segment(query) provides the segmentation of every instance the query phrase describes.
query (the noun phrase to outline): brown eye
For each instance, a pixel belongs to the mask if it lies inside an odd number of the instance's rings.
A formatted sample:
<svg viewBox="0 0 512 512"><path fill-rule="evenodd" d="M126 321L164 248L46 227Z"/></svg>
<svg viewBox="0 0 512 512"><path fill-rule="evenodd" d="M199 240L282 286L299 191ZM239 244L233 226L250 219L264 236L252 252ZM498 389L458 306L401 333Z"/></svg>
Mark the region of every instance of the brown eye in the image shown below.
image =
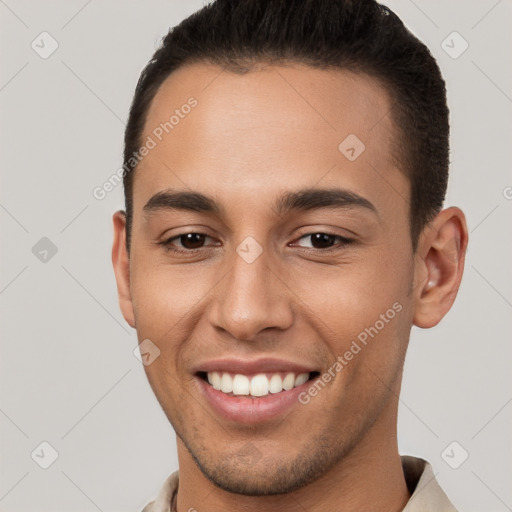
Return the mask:
<svg viewBox="0 0 512 512"><path fill-rule="evenodd" d="M310 240L309 244L300 246L309 249L323 251L321 250L327 251L331 249L336 249L335 245L337 240L341 242L338 245L341 247L348 244L352 242L352 240L332 233L316 232L318 233L310 233L302 236L299 240L308 239Z"/></svg>
<svg viewBox="0 0 512 512"><path fill-rule="evenodd" d="M313 247L318 249L322 249L327 247L331 247L336 241L336 236L325 233L316 233L308 236L312 237L311 238L311 242Z"/></svg>
<svg viewBox="0 0 512 512"><path fill-rule="evenodd" d="M190 253L194 253L210 246L205 244L206 239L211 239L211 237L203 233L189 232L191 233L184 233L157 243L162 246L163 246L165 250L169 252L185 254Z"/></svg>
<svg viewBox="0 0 512 512"><path fill-rule="evenodd" d="M199 233L189 233L178 236L177 238L179 239L182 246L187 249L196 249L201 247L207 235Z"/></svg>

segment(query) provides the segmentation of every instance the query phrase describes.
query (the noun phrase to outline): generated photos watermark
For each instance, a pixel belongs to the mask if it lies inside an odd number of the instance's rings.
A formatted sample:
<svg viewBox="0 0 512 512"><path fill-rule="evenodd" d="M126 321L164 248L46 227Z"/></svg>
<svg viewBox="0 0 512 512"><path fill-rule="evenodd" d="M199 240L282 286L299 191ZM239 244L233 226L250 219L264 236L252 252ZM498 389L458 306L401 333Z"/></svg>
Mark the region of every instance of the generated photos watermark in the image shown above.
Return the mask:
<svg viewBox="0 0 512 512"><path fill-rule="evenodd" d="M179 109L175 109L173 113L168 120L160 124L152 130L151 135L148 135L144 143L133 153L131 157L106 180L100 185L95 187L92 192L94 198L98 200L102 200L120 184L121 184L125 175L134 170L139 163L168 135L198 104L198 100L191 96Z"/></svg>
<svg viewBox="0 0 512 512"><path fill-rule="evenodd" d="M306 405L330 382L334 379L336 375L344 369L355 356L361 352L363 348L367 346L368 342L376 336L398 313L402 311L403 307L401 303L395 302L385 313L381 314L372 326L366 328L357 335L357 339L352 340L350 347L341 355L339 355L334 363L318 378L311 384L307 390L300 393L298 399L300 403Z"/></svg>

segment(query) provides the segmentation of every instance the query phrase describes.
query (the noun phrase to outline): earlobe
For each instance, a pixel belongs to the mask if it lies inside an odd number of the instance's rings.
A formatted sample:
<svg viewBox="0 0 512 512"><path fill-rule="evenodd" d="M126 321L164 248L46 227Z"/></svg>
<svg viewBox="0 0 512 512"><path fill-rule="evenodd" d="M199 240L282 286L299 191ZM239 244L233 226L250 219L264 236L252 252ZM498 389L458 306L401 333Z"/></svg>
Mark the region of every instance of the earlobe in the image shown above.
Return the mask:
<svg viewBox="0 0 512 512"><path fill-rule="evenodd" d="M415 310L413 322L417 327L429 328L438 324L452 306L458 291L462 277L468 240L468 234L465 216L459 208L451 207L439 213L433 221L425 228L420 241L416 257L415 274L417 285L415 292Z"/></svg>
<svg viewBox="0 0 512 512"><path fill-rule="evenodd" d="M126 245L126 216L124 211L117 211L113 216L114 237L112 251L112 261L117 284L119 302L120 308L125 319L132 328L135 328L135 321L134 310L131 296L130 285L130 276L129 257Z"/></svg>

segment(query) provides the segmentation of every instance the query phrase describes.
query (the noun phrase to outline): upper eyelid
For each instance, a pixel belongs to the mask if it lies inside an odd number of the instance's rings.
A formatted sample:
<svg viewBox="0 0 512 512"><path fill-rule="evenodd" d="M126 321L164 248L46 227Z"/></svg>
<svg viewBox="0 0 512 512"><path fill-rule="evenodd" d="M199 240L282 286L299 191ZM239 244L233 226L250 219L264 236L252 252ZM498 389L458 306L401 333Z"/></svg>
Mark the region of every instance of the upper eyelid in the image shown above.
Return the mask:
<svg viewBox="0 0 512 512"><path fill-rule="evenodd" d="M164 238L161 242L157 242L161 245L165 245L188 234L195 234L204 235L204 236L213 240L215 238L206 233L198 231L186 231L188 232L180 233L180 234L169 237ZM192 251L195 249L190 249L188 250Z"/></svg>
<svg viewBox="0 0 512 512"><path fill-rule="evenodd" d="M343 235L336 233L331 232L328 230L313 230L315 231L310 231L300 234L294 238L294 241L316 234L321 233L340 238L344 242L348 241L352 241L352 239ZM213 239L215 238L206 233L198 231L188 231L173 236L165 239L161 242L158 242L162 245L170 244L171 242L184 236L188 234L196 234L203 235L208 238ZM193 249L187 249L190 251L199 250L203 248L199 248Z"/></svg>
<svg viewBox="0 0 512 512"><path fill-rule="evenodd" d="M333 236L339 239L340 239L342 244L347 244L352 242L355 241L351 238L335 233L319 231L315 231L313 232L309 232L301 235L295 238L295 240L299 240L305 237L311 236L311 235L319 233L326 234L329 236ZM333 249L336 247L335 246L324 249L314 249L313 247L314 250L323 251L328 251L329 249ZM309 249L311 248L306 248Z"/></svg>
<svg viewBox="0 0 512 512"><path fill-rule="evenodd" d="M328 230L314 230L298 234L295 238L298 239L315 234L321 233L333 236L339 236L342 238L349 238L345 236L338 233L334 233ZM196 234L203 235L210 238L214 238L214 237L204 232L191 230L168 237L163 240L166 241L175 240L173 239L179 238L188 234Z"/></svg>

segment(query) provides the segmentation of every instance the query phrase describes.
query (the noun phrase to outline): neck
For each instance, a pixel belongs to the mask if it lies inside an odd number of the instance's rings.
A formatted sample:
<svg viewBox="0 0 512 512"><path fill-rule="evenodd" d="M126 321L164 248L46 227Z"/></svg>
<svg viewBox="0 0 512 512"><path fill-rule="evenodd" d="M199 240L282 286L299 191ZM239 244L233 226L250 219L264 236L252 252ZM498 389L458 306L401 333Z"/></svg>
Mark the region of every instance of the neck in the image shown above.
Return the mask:
<svg viewBox="0 0 512 512"><path fill-rule="evenodd" d="M182 441L178 437L178 452L180 472L177 506L178 512L192 510L214 512L235 511L254 512L268 512L278 509L282 512L295 512L298 508L314 512L359 512L363 510L394 512L402 511L410 497L405 480L397 445L396 435L397 403L392 407L386 407L379 418L354 449L319 479L291 493L272 496L246 496L227 492L215 486L200 471Z"/></svg>

